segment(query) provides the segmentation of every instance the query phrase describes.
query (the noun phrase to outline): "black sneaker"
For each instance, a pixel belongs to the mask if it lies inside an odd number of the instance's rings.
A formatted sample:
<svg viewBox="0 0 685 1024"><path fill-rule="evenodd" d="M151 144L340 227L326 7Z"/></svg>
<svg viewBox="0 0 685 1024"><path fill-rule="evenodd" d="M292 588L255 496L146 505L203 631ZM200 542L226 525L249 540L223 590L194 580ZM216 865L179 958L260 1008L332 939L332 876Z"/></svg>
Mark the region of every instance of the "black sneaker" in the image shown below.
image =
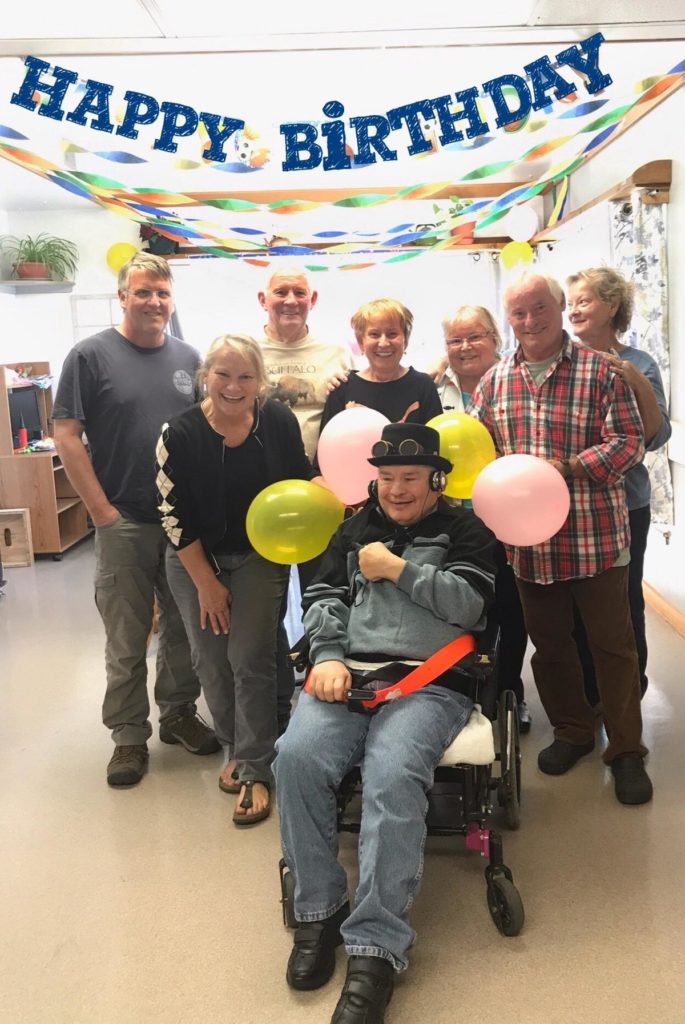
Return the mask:
<svg viewBox="0 0 685 1024"><path fill-rule="evenodd" d="M339 1000L330 1024L383 1024L386 1008L393 993L394 981L394 969L391 962L379 956L361 956L351 955L348 960L347 977Z"/></svg>
<svg viewBox="0 0 685 1024"><path fill-rule="evenodd" d="M213 731L195 711L188 713L177 713L160 721L159 735L162 742L169 744L180 744L189 752L200 755L206 755L214 753L220 750L221 746Z"/></svg>
<svg viewBox="0 0 685 1024"><path fill-rule="evenodd" d="M107 767L107 781L110 786L117 787L125 787L132 786L140 782L146 770L149 755L147 744L139 744L135 745L117 745Z"/></svg>
<svg viewBox="0 0 685 1024"><path fill-rule="evenodd" d="M652 783L645 769L642 756L635 754L626 754L616 757L611 763L611 767L614 778L616 796L619 802L629 805L636 805L648 802L652 799L653 791Z"/></svg>
<svg viewBox="0 0 685 1024"><path fill-rule="evenodd" d="M594 750L594 739L584 744L572 744L556 738L551 745L541 751L538 756L538 766L541 771L547 774L556 775L564 774L574 766L580 758Z"/></svg>

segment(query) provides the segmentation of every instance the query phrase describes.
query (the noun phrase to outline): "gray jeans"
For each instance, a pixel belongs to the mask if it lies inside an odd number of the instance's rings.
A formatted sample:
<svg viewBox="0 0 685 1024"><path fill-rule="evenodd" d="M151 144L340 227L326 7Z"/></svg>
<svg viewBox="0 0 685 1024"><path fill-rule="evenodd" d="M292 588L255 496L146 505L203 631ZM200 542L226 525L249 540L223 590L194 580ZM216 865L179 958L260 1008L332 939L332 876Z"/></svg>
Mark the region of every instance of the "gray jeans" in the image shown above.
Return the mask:
<svg viewBox="0 0 685 1024"><path fill-rule="evenodd" d="M209 627L204 630L200 627L199 605L195 586L172 547L167 549L167 574L171 590L181 612L191 644L193 662L212 716L217 737L229 758L235 758L240 778L272 783L271 764L277 732L276 705L276 637L281 601L287 585L289 567L270 562L253 552L218 557L220 582L232 592L231 625L228 636L214 634Z"/></svg>
<svg viewBox="0 0 685 1024"><path fill-rule="evenodd" d="M143 744L152 733L147 685L147 644L152 625L154 599L157 599L159 637L156 667L155 699L160 711L160 720L190 706L194 709L201 688L192 667L188 640L179 611L171 595L166 579L164 557L167 541L161 526L134 522L121 517L112 523L96 529L95 540L96 569L95 574L95 600L106 630L106 692L103 704L103 720L116 744Z"/></svg>

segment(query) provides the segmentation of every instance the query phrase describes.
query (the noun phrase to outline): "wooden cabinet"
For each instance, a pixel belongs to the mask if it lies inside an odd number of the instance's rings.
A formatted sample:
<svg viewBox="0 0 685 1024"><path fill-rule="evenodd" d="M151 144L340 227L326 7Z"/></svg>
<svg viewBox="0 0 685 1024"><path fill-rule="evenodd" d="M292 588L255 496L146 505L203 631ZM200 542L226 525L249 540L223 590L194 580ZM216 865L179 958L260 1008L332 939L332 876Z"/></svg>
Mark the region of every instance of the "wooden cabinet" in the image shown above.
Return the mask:
<svg viewBox="0 0 685 1024"><path fill-rule="evenodd" d="M0 366L0 508L26 508L30 510L31 526L34 553L43 553L58 556L89 533L86 508L70 483L58 455L54 452L14 454L10 413L10 403L4 370L4 366ZM42 430L45 436L52 436L52 390L32 387L36 394ZM27 361L22 364L4 364L15 370L18 366L31 366L34 377L50 373L49 363Z"/></svg>

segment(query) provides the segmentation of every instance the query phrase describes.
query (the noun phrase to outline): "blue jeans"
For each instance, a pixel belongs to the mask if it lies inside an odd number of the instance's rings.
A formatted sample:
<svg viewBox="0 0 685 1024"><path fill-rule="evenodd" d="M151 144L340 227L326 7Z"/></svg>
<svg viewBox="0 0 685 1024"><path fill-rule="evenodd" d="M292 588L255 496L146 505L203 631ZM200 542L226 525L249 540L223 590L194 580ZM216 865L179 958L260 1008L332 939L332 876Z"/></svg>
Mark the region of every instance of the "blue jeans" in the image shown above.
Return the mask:
<svg viewBox="0 0 685 1024"><path fill-rule="evenodd" d="M336 912L347 900L347 878L337 859L338 847L336 793L345 774L360 763L363 778L362 815L359 839L359 882L354 909L340 930L349 954L385 957L399 972L407 967L407 953L416 938L408 916L417 894L422 874L427 794L443 752L466 723L473 705L467 697L431 683L420 691L384 705L375 715L350 712L345 704L322 702L303 691L287 732L279 740L274 765L284 858L295 879L295 916L301 921L321 921Z"/></svg>

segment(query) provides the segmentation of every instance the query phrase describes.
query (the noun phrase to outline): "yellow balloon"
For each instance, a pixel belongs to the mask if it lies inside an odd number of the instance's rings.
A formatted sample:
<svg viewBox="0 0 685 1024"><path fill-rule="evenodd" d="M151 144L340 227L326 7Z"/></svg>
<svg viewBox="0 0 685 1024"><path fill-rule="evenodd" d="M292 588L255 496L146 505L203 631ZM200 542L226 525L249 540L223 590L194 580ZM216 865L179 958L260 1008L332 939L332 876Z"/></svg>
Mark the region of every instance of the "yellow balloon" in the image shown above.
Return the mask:
<svg viewBox="0 0 685 1024"><path fill-rule="evenodd" d="M255 550L268 560L281 564L299 563L310 560L323 552L335 530L344 519L344 505L333 493L322 487L304 480L289 479L277 482L267 487L256 496L248 509L246 527L248 537Z"/></svg>
<svg viewBox="0 0 685 1024"><path fill-rule="evenodd" d="M446 412L430 420L427 425L437 430L440 436L440 454L452 462L454 468L447 477L446 496L463 499L471 497L473 484L483 468L495 459L496 455L494 444L490 434L480 421L465 413L453 412Z"/></svg>
<svg viewBox="0 0 685 1024"><path fill-rule="evenodd" d="M107 264L116 275L121 269L138 251L137 247L131 243L118 242L109 247L106 254Z"/></svg>
<svg viewBox="0 0 685 1024"><path fill-rule="evenodd" d="M500 258L502 263L506 269L511 269L520 263L525 264L532 262L534 255L534 251L528 242L512 241L503 247L500 254Z"/></svg>

